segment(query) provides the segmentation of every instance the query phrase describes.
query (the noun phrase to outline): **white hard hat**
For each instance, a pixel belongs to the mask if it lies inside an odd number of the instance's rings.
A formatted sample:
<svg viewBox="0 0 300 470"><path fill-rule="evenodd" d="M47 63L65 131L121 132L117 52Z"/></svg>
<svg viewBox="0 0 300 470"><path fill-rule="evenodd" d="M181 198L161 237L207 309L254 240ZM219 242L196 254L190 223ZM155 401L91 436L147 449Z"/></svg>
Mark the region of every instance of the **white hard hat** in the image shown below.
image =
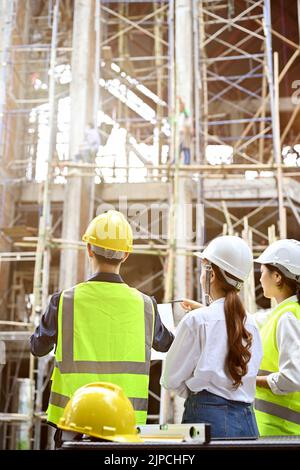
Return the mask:
<svg viewBox="0 0 300 470"><path fill-rule="evenodd" d="M254 262L262 264L269 264L273 265L282 271L285 276L296 281L300 281L300 242L296 240L292 239L282 239L274 242L264 250L264 251Z"/></svg>
<svg viewBox="0 0 300 470"><path fill-rule="evenodd" d="M234 276L241 281L245 281L250 273L253 261L251 250L244 240L236 236L221 236L212 240L203 252L198 252L194 254L202 259L206 259L214 264L226 272Z"/></svg>

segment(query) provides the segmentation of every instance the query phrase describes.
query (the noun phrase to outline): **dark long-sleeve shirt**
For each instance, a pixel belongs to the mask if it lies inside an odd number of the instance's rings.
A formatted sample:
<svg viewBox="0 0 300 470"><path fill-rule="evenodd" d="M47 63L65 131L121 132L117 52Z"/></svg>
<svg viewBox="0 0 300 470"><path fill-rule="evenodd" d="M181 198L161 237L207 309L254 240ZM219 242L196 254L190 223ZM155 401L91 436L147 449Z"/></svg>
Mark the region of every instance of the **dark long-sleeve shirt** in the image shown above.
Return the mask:
<svg viewBox="0 0 300 470"><path fill-rule="evenodd" d="M43 356L49 353L57 342L58 314L58 309L61 292L53 294L46 310L42 317L39 325L30 339L31 351L34 356ZM173 341L174 337L172 333L168 330L162 322L157 308L157 304L154 298L151 297L154 307L155 315L154 330L153 343L152 345L155 350L162 352L168 351ZM93 281L120 283L124 282L120 275L111 273L98 273L88 280Z"/></svg>

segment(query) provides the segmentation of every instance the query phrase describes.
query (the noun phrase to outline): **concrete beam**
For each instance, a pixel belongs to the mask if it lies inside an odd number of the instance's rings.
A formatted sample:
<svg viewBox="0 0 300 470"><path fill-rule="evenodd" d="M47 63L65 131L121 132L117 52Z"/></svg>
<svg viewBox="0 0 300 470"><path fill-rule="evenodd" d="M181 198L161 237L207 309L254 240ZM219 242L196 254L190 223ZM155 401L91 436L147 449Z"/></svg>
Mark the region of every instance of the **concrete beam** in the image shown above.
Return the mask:
<svg viewBox="0 0 300 470"><path fill-rule="evenodd" d="M235 207L238 207L238 202L241 201L241 208L246 204L242 201L248 200L258 204L260 201L277 197L276 183L274 178L262 178L251 180L246 180L243 178L228 178L224 179L209 179L205 180L204 189L204 195L207 200L232 200L236 201ZM99 189L99 195L97 205L101 204L100 199L105 203L119 204L120 197L127 198L128 203L140 203L163 202L168 201L170 187L168 183L162 183L158 182L150 183L117 183L103 184ZM26 183L22 189L21 194L20 203L31 204L37 204L39 199L39 189L40 185L36 183ZM290 197L296 202L300 204L300 183L291 178L286 177L284 180L284 187L288 189ZM57 203L65 201L66 187L62 185L54 185L51 191L51 201ZM196 196L196 183L193 188L193 199L195 202Z"/></svg>
<svg viewBox="0 0 300 470"><path fill-rule="evenodd" d="M248 111L255 112L259 108L261 104L261 100L252 99L247 101L243 100L233 100L232 103L242 108L246 108ZM279 105L280 113L285 112L293 112L296 106L293 103L291 97L283 97L279 99ZM228 111L228 105L224 104L219 104L215 106L219 113L222 109L226 114ZM270 104L268 100L266 106L266 110L269 114L270 110ZM214 109L213 105L210 109ZM292 90L291 93L292 95Z"/></svg>
<svg viewBox="0 0 300 470"><path fill-rule="evenodd" d="M117 200L121 197L127 197L131 201L141 202L144 201L156 201L160 200L164 201L169 199L170 193L170 183L152 182L148 182L146 183L138 183L104 184L101 188L101 199L106 200L113 201Z"/></svg>
<svg viewBox="0 0 300 470"><path fill-rule="evenodd" d="M40 200L40 196L41 184L32 182L26 182L22 188L20 198L20 203L30 203L37 204ZM51 197L51 202L61 202L64 200L65 190L65 186L61 185L53 185L50 191Z"/></svg>

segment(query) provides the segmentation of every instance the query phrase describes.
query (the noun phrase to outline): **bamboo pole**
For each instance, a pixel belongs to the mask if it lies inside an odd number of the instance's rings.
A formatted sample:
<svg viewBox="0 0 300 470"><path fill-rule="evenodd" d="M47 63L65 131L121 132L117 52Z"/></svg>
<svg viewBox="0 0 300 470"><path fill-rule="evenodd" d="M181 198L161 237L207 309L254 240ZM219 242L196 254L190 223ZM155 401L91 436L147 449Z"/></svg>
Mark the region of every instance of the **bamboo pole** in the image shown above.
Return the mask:
<svg viewBox="0 0 300 470"><path fill-rule="evenodd" d="M269 245L273 243L273 242L277 240L276 233L276 229L274 225L272 225L268 227L268 237ZM271 308L273 309L277 306L275 298L271 298L270 305L271 303Z"/></svg>
<svg viewBox="0 0 300 470"><path fill-rule="evenodd" d="M256 310L255 293L255 286L254 269L253 264L248 277L244 284L243 289L243 293L245 304L246 310L250 313L254 314ZM253 238L252 231L249 225L248 217L244 217L244 228L242 232L242 237L248 244L253 253Z"/></svg>
<svg viewBox="0 0 300 470"><path fill-rule="evenodd" d="M44 182L43 192L42 213L39 224L39 233L37 241L35 266L34 273L34 298L30 320L31 324L35 324L35 319L45 307L45 303L48 292L48 278L50 263L50 250L47 241L48 233L50 225L50 206L51 202L50 193L50 179L51 165L55 140L55 90L56 86L55 81L56 52L59 17L59 0L56 0L53 11L53 20L52 31L49 82L49 130L48 157L46 163L46 178ZM36 402L33 408L31 413L40 411L42 398L40 394L40 389L39 384L42 379L38 373L37 380L37 390L36 397L32 396L32 403ZM34 449L39 449L41 425L40 421L35 421L34 426ZM32 383L34 382L34 358L30 354L29 377ZM33 387L31 387L32 392L33 394Z"/></svg>
<svg viewBox="0 0 300 470"><path fill-rule="evenodd" d="M259 131L260 135L262 135L265 127L265 123L263 120L265 118L266 114L266 106L267 86L267 82L266 75L264 72L262 79L262 97L263 105L261 111L261 115L262 121L260 123ZM259 159L260 163L263 163L264 159L264 147L265 141L264 143L264 138L259 139L259 152L258 150L259 155Z"/></svg>
<svg viewBox="0 0 300 470"><path fill-rule="evenodd" d="M231 220L230 214L227 207L226 203L223 199L221 202L221 203L224 213L225 216L227 229L228 235L233 235L233 226Z"/></svg>
<svg viewBox="0 0 300 470"><path fill-rule="evenodd" d="M163 98L163 81L161 71L164 62L162 58L163 54L163 44L160 40L162 37L163 31L162 24L164 16L164 11L155 15L154 34L155 38L154 47L154 51L156 71L156 94L161 101ZM161 128L162 126L163 108L160 102L157 102L156 108L157 130L157 160L159 164L161 164L162 150L162 145L163 141ZM159 3L155 1L154 6L157 11L159 8Z"/></svg>
<svg viewBox="0 0 300 470"><path fill-rule="evenodd" d="M297 117L300 110L300 104L298 104L293 111L293 112L283 132L282 132L280 141L281 145L284 143L286 137L292 126L294 122Z"/></svg>
<svg viewBox="0 0 300 470"><path fill-rule="evenodd" d="M280 238L284 239L287 235L286 218L286 214L284 206L283 189L283 183L281 157L280 129L279 101L279 83L278 79L279 75L278 54L276 51L274 54L274 121L274 152L275 160L278 166L277 169L277 182L278 194L279 216L279 228Z"/></svg>
<svg viewBox="0 0 300 470"><path fill-rule="evenodd" d="M276 170L280 164L276 163L260 163L257 161L259 163L247 164L215 164L217 165L206 164L178 165L178 170L184 172L198 172L207 171L211 173L221 171L228 172L238 170L238 169L247 171L248 170L259 170L263 171L272 170ZM60 167L90 169L100 168L98 164L79 163L68 161L61 161L52 165L55 167ZM174 168L167 165L145 165L142 167L146 169L157 170L167 170L175 172ZM129 166L123 165L116 167L121 170L130 168L133 169L142 169L138 166ZM286 167L287 170L291 169L295 169L300 168L296 165L292 166ZM117 168L112 166L105 166L106 169L112 169ZM83 176L83 174L77 172L76 176Z"/></svg>

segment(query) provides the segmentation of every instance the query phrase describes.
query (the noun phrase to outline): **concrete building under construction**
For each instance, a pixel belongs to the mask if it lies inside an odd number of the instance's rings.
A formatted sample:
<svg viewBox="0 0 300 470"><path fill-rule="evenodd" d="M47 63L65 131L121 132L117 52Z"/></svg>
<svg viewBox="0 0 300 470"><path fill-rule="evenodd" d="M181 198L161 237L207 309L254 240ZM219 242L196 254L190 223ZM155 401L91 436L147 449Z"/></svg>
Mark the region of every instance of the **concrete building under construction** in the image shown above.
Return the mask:
<svg viewBox="0 0 300 470"><path fill-rule="evenodd" d="M276 0L161 0L151 1L64 0L0 0L0 350L0 449L51 448L52 434L46 424L46 409L53 363L53 353L38 359L30 355L29 338L47 305L50 295L86 279L91 272L81 237L93 216L111 208L124 212L134 230L134 251L121 272L127 283L156 298L159 304L182 298L201 299L199 258L192 256L218 235L238 235L247 241L257 257L271 241L281 238L300 239L300 79L299 41L300 2ZM183 405L160 388L161 360L153 358L151 367L148 423L177 422ZM269 308L269 302L263 298L258 271L253 270L241 294L249 312ZM173 306L175 325L183 313L177 303Z"/></svg>

